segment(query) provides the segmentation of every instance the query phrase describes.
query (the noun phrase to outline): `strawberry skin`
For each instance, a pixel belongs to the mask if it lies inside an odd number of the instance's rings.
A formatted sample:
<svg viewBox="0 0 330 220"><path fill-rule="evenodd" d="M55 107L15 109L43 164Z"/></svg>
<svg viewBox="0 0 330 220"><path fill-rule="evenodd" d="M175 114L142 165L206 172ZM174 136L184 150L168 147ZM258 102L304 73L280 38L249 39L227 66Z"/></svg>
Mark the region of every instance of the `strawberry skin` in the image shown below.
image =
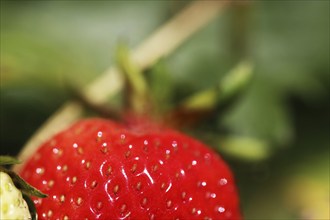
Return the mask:
<svg viewBox="0 0 330 220"><path fill-rule="evenodd" d="M131 126L119 124L106 119L87 119L78 122L68 129L60 133L42 145L34 155L25 163L23 168L20 172L21 176L34 186L48 194L48 198L42 199L34 198L38 214L40 219L200 219L241 219L237 190L230 170L223 160L208 147L192 138L176 131L155 126Z"/></svg>

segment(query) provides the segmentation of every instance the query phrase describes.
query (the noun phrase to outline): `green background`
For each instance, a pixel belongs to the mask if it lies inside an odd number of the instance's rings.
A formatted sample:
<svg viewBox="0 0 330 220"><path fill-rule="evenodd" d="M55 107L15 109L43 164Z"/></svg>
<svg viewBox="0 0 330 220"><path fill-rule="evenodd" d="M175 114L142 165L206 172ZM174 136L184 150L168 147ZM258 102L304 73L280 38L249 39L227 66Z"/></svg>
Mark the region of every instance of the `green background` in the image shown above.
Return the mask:
<svg viewBox="0 0 330 220"><path fill-rule="evenodd" d="M168 74L171 84L167 85L170 90L164 91L154 86L160 97L167 97L174 106L179 100L196 91L210 87L221 78L241 59L247 57L254 65L254 76L250 85L237 100L224 111L220 111L213 123L202 126L194 131L188 131L207 141L211 132L212 139L225 135L229 137L247 137L265 142L257 149L254 143L240 146L238 153L227 146L218 148L234 170L241 196L243 213L246 219L329 219L329 161L330 129L329 84L330 80L329 67L329 1L250 1L246 6L226 8L219 17L189 39L168 57L162 60L161 67L151 72L159 70ZM71 84L81 87L100 75L106 68L115 63L115 49L118 42L124 40L132 49L190 2L184 1L6 1L1 1L1 44L0 145L1 154L16 155L27 140L44 121L67 100L73 98L69 88ZM170 94L175 94L175 98L168 98ZM218 147L213 140L211 146Z"/></svg>

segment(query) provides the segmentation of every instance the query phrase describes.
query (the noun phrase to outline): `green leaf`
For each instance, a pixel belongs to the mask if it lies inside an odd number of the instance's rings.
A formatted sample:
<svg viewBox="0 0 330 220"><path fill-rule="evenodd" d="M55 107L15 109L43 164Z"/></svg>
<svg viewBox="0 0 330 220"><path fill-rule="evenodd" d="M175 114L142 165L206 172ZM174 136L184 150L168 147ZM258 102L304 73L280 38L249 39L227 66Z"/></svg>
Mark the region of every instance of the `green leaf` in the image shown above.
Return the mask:
<svg viewBox="0 0 330 220"><path fill-rule="evenodd" d="M230 136L224 137L218 140L218 144L217 149L221 152L226 154L232 157L238 158L242 160L249 161L258 161L267 159L271 154L271 149L270 144L266 141L252 137L246 136L232 136L234 135Z"/></svg>
<svg viewBox="0 0 330 220"><path fill-rule="evenodd" d="M188 111L191 110L210 110L215 109L216 106L223 103L237 95L243 90L250 81L252 74L252 64L247 61L242 61L236 66L222 79L214 87L198 92L185 100L184 101L181 107L182 107Z"/></svg>
<svg viewBox="0 0 330 220"><path fill-rule="evenodd" d="M6 165L10 165L19 164L20 162L20 161L13 157L9 156L0 156L0 166Z"/></svg>
<svg viewBox="0 0 330 220"><path fill-rule="evenodd" d="M252 77L253 73L253 68L251 63L247 61L242 61L233 69L221 80L219 85L220 93L219 101L223 102L239 93L241 91L248 85Z"/></svg>
<svg viewBox="0 0 330 220"><path fill-rule="evenodd" d="M8 175L10 175L13 181L17 188L21 190L23 194L24 192L26 195L40 197L38 198L43 198L47 197L47 195L43 193L29 184L17 174L14 172L9 170L3 169Z"/></svg>
<svg viewBox="0 0 330 220"><path fill-rule="evenodd" d="M155 110L160 112L160 114L165 111L167 110L173 105L172 102L174 91L173 79L172 78L168 69L167 63L163 60L159 60L155 65L153 65L149 71L145 71L148 78L148 84L150 87L150 91L152 95L152 100L155 105Z"/></svg>
<svg viewBox="0 0 330 220"><path fill-rule="evenodd" d="M139 67L133 61L130 56L130 52L126 44L119 43L116 53L116 57L118 65L125 78L126 86L126 103L129 104L128 108L133 110L137 113L144 113L145 109L149 106L148 87L145 79Z"/></svg>
<svg viewBox="0 0 330 220"><path fill-rule="evenodd" d="M140 95L145 95L147 89L147 85L145 80L141 72L141 71L136 64L132 61L130 56L130 52L126 44L120 43L119 42L116 53L117 62L120 68L123 72L125 76L133 88L134 92L138 93Z"/></svg>
<svg viewBox="0 0 330 220"><path fill-rule="evenodd" d="M293 139L294 135L291 118L284 99L280 90L265 79L261 77L255 77L251 85L244 96L240 99L238 103L234 106L221 118L219 118L219 126L225 127L234 133L247 136L258 137L270 141L275 144L271 146L281 145L285 146Z"/></svg>

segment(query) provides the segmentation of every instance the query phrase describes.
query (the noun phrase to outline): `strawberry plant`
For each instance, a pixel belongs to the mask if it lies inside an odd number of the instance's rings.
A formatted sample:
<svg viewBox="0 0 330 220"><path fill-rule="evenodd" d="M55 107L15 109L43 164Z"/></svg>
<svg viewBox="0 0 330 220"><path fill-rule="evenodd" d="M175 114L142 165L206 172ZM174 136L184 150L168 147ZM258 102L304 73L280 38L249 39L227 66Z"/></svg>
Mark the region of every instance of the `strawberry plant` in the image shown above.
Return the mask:
<svg viewBox="0 0 330 220"><path fill-rule="evenodd" d="M39 148L60 132L67 131L76 120L92 116L98 120L119 124L130 130L131 125L144 127L150 121L161 129L180 131L219 151L222 157L232 168L240 193L241 211L245 219L329 219L329 156L329 52L329 1L270 1L266 2L216 1L179 1L144 1L128 4L124 1L118 2L44 1L37 1L18 4L12 1L1 1L1 53L0 154L16 154L21 150L18 158L25 163ZM98 73L109 65L118 37L127 39L132 47L131 57L142 73L148 77L150 89L141 89L132 100L138 100L129 106L120 106L123 96L123 74L117 74L125 68L110 67L98 80ZM256 64L255 74L251 85L239 101L232 105L227 101L232 101L231 95L222 96L223 92L233 79L224 75L232 66L246 56ZM127 120L127 110L140 109L149 108L147 117L133 121L134 117ZM79 101L73 99L67 89L72 83L79 89L74 91ZM65 100L69 100L50 119L45 121ZM219 19L209 22L215 11L220 11ZM140 97L146 97L146 104L140 106L144 101ZM131 90L132 84L124 89ZM19 170L17 164L13 170Z"/></svg>
<svg viewBox="0 0 330 220"><path fill-rule="evenodd" d="M108 111L108 115L114 119L93 118L78 121L68 128L54 136L40 146L35 153L26 162L20 171L21 175L34 185L50 195L45 199L34 198L40 219L241 219L241 215L238 194L233 175L230 169L220 156L205 144L174 129L188 121L190 127L201 119L221 101L226 100L239 91L242 86L246 84L249 75L244 65L229 75L225 84L219 85L223 92L220 97L215 89L206 90L194 95L172 110L162 118L151 101L151 95L146 82L140 71L130 59L128 50L121 45L118 50L118 64L124 75L127 90L124 102L124 110L119 112L114 110ZM83 96L78 98L91 110L99 112L104 106L94 106L87 98ZM110 109L103 109L102 113Z"/></svg>
<svg viewBox="0 0 330 220"><path fill-rule="evenodd" d="M95 118L80 120L61 131L56 126L57 133L40 144L35 146L34 154L28 146L23 149L22 155L27 152L24 162L18 170L21 175L34 186L46 192L49 196L45 199L33 198L39 218L44 219L187 219L242 219L241 214L238 193L232 172L222 158L208 146L200 141L177 131L181 128L192 128L205 119L209 119L216 108L230 102L245 86L251 77L251 66L249 62L242 62L238 66L219 82L215 83L213 87L198 92L180 102L177 106L169 104L162 105L155 94L158 86L149 87L141 67L144 56L132 56L126 47L122 45L118 47L117 56L118 67L115 73L120 73L124 83L123 105L119 108L109 107L104 95L99 92L107 86L104 82L102 88L96 87L97 82L85 90L75 90L77 108L72 105L76 110L106 116L112 119ZM183 14L188 18L194 12L194 8L205 7L213 13L206 14L205 22L210 19L222 8L222 4L205 4L197 3ZM164 47L162 53L166 54L168 49ZM69 114L69 118L74 118L76 114ZM198 30L198 23L192 30ZM178 38L184 40L185 34ZM170 25L165 31L171 31ZM105 82L112 83L108 78Z"/></svg>

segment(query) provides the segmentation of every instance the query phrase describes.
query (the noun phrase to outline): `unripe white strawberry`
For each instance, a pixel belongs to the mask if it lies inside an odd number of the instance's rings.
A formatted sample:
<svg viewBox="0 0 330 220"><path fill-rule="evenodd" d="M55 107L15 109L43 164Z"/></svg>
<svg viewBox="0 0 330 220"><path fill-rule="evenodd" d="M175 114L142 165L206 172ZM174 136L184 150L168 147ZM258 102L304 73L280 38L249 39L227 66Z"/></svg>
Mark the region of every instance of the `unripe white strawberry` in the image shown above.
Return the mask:
<svg viewBox="0 0 330 220"><path fill-rule="evenodd" d="M4 172L0 172L0 219L6 219L10 220L15 219L19 220L26 219L31 219L31 216L26 202L23 198L21 191L17 189L13 182L11 178L8 174Z"/></svg>

